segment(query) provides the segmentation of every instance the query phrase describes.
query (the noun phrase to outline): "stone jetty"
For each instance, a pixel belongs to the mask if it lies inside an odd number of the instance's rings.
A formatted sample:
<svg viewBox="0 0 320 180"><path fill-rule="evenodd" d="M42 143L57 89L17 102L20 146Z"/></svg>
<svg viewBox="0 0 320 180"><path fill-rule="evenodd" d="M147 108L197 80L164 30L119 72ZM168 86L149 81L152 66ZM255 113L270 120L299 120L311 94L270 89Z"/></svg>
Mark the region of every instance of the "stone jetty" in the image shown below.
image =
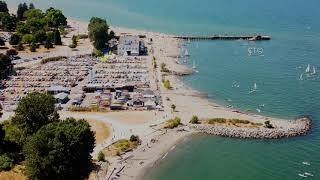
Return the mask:
<svg viewBox="0 0 320 180"><path fill-rule="evenodd" d="M214 135L226 137L238 138L253 139L275 139L306 135L311 129L312 120L306 117L295 120L293 120L296 125L294 128L277 127L271 128L267 128L262 126L260 127L242 127L230 126L222 124L194 124L190 125L191 128L198 132Z"/></svg>

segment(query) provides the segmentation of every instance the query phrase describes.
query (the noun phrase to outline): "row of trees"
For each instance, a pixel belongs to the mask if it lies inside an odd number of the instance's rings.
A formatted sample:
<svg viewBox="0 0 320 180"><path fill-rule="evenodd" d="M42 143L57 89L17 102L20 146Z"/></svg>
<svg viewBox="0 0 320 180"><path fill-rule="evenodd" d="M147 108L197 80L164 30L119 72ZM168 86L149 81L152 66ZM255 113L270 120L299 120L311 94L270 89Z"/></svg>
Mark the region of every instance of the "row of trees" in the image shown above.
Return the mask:
<svg viewBox="0 0 320 180"><path fill-rule="evenodd" d="M53 47L53 45L62 45L60 31L64 31L64 28L67 24L67 18L63 14L61 10L57 9L51 7L44 12L40 9L36 9L33 4L28 5L25 3L18 5L17 15L10 15L5 9L6 5L5 2L1 1L0 5L3 4L0 8L5 10L0 11L0 28L7 31L16 31L16 33L11 36L9 43L12 45L17 46L19 50L23 50L23 44L29 45L31 51L35 51L38 44L45 44L45 47L49 49Z"/></svg>
<svg viewBox="0 0 320 180"><path fill-rule="evenodd" d="M51 95L40 93L31 93L22 99L18 105L15 116L11 120L6 122L0 126L0 144L12 144L5 149L0 147L0 168L5 169L10 169L16 163L23 162L26 167L26 171L29 179L85 179L91 170L91 154L93 150L95 142L94 132L90 131L90 126L86 121L82 120L78 121L72 118L61 121L58 114L55 110L55 99Z"/></svg>

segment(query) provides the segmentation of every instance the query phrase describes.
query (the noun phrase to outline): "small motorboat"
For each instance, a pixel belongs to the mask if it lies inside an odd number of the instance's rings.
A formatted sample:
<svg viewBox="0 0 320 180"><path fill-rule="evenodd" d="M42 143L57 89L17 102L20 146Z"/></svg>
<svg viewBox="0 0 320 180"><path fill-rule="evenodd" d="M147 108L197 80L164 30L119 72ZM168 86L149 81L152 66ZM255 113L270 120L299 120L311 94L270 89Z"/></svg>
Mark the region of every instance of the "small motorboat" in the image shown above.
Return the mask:
<svg viewBox="0 0 320 180"><path fill-rule="evenodd" d="M305 171L304 175L313 177L314 175L312 173L306 172Z"/></svg>
<svg viewBox="0 0 320 180"><path fill-rule="evenodd" d="M298 175L301 177L307 178L307 176L303 174L299 173Z"/></svg>
<svg viewBox="0 0 320 180"><path fill-rule="evenodd" d="M304 161L303 163L302 161L302 164L310 166L311 164L308 162Z"/></svg>

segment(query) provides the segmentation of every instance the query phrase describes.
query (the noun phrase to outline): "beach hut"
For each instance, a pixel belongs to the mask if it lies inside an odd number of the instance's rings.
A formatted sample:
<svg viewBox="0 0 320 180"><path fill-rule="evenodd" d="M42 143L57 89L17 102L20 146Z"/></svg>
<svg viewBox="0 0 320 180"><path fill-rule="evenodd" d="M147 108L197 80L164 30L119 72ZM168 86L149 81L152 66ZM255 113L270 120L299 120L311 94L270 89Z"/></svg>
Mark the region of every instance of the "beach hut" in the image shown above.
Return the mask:
<svg viewBox="0 0 320 180"><path fill-rule="evenodd" d="M156 107L156 103L153 101L149 99L150 100L148 100L144 103L144 107L145 107L149 110L155 109Z"/></svg>
<svg viewBox="0 0 320 180"><path fill-rule="evenodd" d="M155 96L154 92L152 90L148 89L142 92L142 96L145 98L154 98Z"/></svg>
<svg viewBox="0 0 320 180"><path fill-rule="evenodd" d="M69 89L65 87L57 85L54 85L50 86L48 89L47 87L47 92L50 94L55 95L61 93L69 93Z"/></svg>
<svg viewBox="0 0 320 180"><path fill-rule="evenodd" d="M55 98L57 103L61 104L65 104L69 101L68 94L63 92L58 94L57 94L53 97Z"/></svg>
<svg viewBox="0 0 320 180"><path fill-rule="evenodd" d="M132 101L132 106L135 107L144 107L144 101L143 101L139 99L136 99Z"/></svg>

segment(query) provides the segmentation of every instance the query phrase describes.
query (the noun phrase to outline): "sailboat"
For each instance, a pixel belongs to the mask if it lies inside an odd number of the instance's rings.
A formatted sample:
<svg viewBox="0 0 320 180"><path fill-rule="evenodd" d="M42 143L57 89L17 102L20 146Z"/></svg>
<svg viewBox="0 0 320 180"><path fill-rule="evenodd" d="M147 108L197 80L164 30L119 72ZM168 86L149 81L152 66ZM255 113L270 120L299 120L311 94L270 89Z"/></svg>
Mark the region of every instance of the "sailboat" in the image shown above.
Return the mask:
<svg viewBox="0 0 320 180"><path fill-rule="evenodd" d="M249 94L255 93L257 91L257 87L258 88L256 83L255 82L253 87L249 92Z"/></svg>
<svg viewBox="0 0 320 180"><path fill-rule="evenodd" d="M301 80L302 82L303 78L303 74L301 74L299 78L299 80Z"/></svg>
<svg viewBox="0 0 320 180"><path fill-rule="evenodd" d="M186 56L190 56L188 50L186 48L185 51L184 55Z"/></svg>
<svg viewBox="0 0 320 180"><path fill-rule="evenodd" d="M194 60L193 63L193 64L192 68L195 69L196 69L196 65Z"/></svg>
<svg viewBox="0 0 320 180"><path fill-rule="evenodd" d="M309 63L305 71L306 73L310 73L310 65Z"/></svg>
<svg viewBox="0 0 320 180"><path fill-rule="evenodd" d="M312 73L312 75L316 74L316 70L315 66L313 66L312 71L311 75Z"/></svg>

